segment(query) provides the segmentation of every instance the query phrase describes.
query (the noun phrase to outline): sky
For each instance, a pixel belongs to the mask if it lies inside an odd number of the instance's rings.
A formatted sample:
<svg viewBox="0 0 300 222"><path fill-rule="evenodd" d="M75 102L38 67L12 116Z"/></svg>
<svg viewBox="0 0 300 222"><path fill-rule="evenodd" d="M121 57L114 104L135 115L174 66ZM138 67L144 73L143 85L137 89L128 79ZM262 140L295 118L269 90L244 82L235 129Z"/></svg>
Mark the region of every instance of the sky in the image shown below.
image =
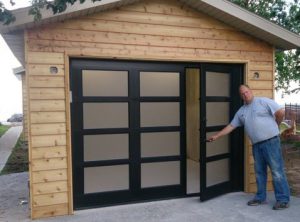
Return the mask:
<svg viewBox="0 0 300 222"><path fill-rule="evenodd" d="M17 79L17 78L13 73L12 69L20 66L20 64L14 56L6 44L1 35L0 36L0 65L1 69L0 74L0 121L4 121L8 119L12 114L17 113L22 113L22 100L21 81ZM279 104L284 105L284 103L296 103L300 104L300 93L282 97L280 92L275 92L275 99ZM10 5L9 0L0 0L9 9L15 9L21 7L25 7L29 5L29 0L15 0L15 6L13 7Z"/></svg>
<svg viewBox="0 0 300 222"><path fill-rule="evenodd" d="M13 73L12 69L21 66L21 65L18 61L14 56L0 34L0 65L1 69L0 74L0 121L5 121L13 114L18 113L22 113L22 88L21 80L18 80L16 76ZM19 7L24 7L29 5L29 1L25 0L19 0L15 1L17 6L11 7L8 0L0 0L9 9L15 9Z"/></svg>

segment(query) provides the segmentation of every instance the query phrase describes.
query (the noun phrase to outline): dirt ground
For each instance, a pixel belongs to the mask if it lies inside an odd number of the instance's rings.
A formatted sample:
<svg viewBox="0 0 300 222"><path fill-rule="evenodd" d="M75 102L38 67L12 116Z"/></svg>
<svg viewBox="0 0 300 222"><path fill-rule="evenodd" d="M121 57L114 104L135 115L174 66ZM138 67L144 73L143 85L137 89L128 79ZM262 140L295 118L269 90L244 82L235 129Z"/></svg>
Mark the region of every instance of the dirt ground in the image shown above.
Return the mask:
<svg viewBox="0 0 300 222"><path fill-rule="evenodd" d="M283 156L285 163L287 177L291 190L291 194L295 196L300 197L300 148L295 146L292 144L284 144L282 145L283 151Z"/></svg>
<svg viewBox="0 0 300 222"><path fill-rule="evenodd" d="M28 183L27 184L28 178L28 172L24 172L22 173L17 173L5 175L0 176L0 188L1 192L0 199L0 221L3 222L20 222L20 221L24 222L31 221L29 218L29 207L28 200L29 196Z"/></svg>

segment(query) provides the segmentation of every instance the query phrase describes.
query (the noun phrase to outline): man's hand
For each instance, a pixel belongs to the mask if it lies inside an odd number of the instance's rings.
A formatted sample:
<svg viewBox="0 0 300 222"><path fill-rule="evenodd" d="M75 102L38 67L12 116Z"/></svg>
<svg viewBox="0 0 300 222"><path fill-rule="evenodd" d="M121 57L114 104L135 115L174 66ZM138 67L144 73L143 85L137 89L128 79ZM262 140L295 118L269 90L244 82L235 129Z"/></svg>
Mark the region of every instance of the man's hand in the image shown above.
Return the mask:
<svg viewBox="0 0 300 222"><path fill-rule="evenodd" d="M278 125L278 127L283 120L285 114L285 110L283 108L278 110L277 110L274 115L275 115L275 119Z"/></svg>
<svg viewBox="0 0 300 222"><path fill-rule="evenodd" d="M228 134L236 128L229 124L227 126L217 133L212 136L205 141L210 142L212 142L219 138L220 137Z"/></svg>
<svg viewBox="0 0 300 222"><path fill-rule="evenodd" d="M216 133L215 135L212 136L205 141L207 142L211 142L215 141L218 137Z"/></svg>

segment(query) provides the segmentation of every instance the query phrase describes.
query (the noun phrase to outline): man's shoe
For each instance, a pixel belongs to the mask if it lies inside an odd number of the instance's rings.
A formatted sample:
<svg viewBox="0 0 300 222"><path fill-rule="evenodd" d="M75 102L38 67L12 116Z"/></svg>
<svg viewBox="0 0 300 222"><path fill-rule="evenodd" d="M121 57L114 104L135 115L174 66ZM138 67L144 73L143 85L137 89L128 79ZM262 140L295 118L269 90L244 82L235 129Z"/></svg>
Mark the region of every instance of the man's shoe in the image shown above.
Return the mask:
<svg viewBox="0 0 300 222"><path fill-rule="evenodd" d="M277 201L273 207L272 209L275 210L280 210L285 209L289 207L289 203L287 202L279 202Z"/></svg>
<svg viewBox="0 0 300 222"><path fill-rule="evenodd" d="M254 199L249 201L248 201L247 205L250 206L257 206L263 203L261 200Z"/></svg>

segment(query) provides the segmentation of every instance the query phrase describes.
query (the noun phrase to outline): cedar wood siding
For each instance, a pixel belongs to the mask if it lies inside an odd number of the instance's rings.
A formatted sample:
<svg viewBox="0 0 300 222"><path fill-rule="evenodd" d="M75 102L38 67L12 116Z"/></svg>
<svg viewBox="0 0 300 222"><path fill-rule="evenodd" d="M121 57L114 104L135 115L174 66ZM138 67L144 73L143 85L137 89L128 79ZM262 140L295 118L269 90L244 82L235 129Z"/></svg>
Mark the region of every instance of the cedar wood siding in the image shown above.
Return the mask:
<svg viewBox="0 0 300 222"><path fill-rule="evenodd" d="M27 94L26 77L25 74L23 74L21 75L22 87L22 100L23 118L23 138L26 143L28 140L28 110L27 103L28 99Z"/></svg>
<svg viewBox="0 0 300 222"><path fill-rule="evenodd" d="M253 90L255 95L273 98L274 68L274 50L272 46L260 40L254 38L188 7L183 5L175 0L162 1L158 0L147 0L135 4L85 17L72 19L26 31L25 37L26 65L26 78L28 101L28 107L30 175L31 217L36 218L68 214L72 214L73 210L72 201L71 152L70 128L69 91L69 57L100 58L114 58L140 60L173 61L200 61L235 62L245 63L245 76L246 82ZM253 166L253 161L250 144L246 140L247 144L245 155L245 191L254 192L256 188ZM55 65L58 69L58 73L54 75L49 73L49 68ZM260 80L252 80L252 74L257 70L260 74Z"/></svg>

